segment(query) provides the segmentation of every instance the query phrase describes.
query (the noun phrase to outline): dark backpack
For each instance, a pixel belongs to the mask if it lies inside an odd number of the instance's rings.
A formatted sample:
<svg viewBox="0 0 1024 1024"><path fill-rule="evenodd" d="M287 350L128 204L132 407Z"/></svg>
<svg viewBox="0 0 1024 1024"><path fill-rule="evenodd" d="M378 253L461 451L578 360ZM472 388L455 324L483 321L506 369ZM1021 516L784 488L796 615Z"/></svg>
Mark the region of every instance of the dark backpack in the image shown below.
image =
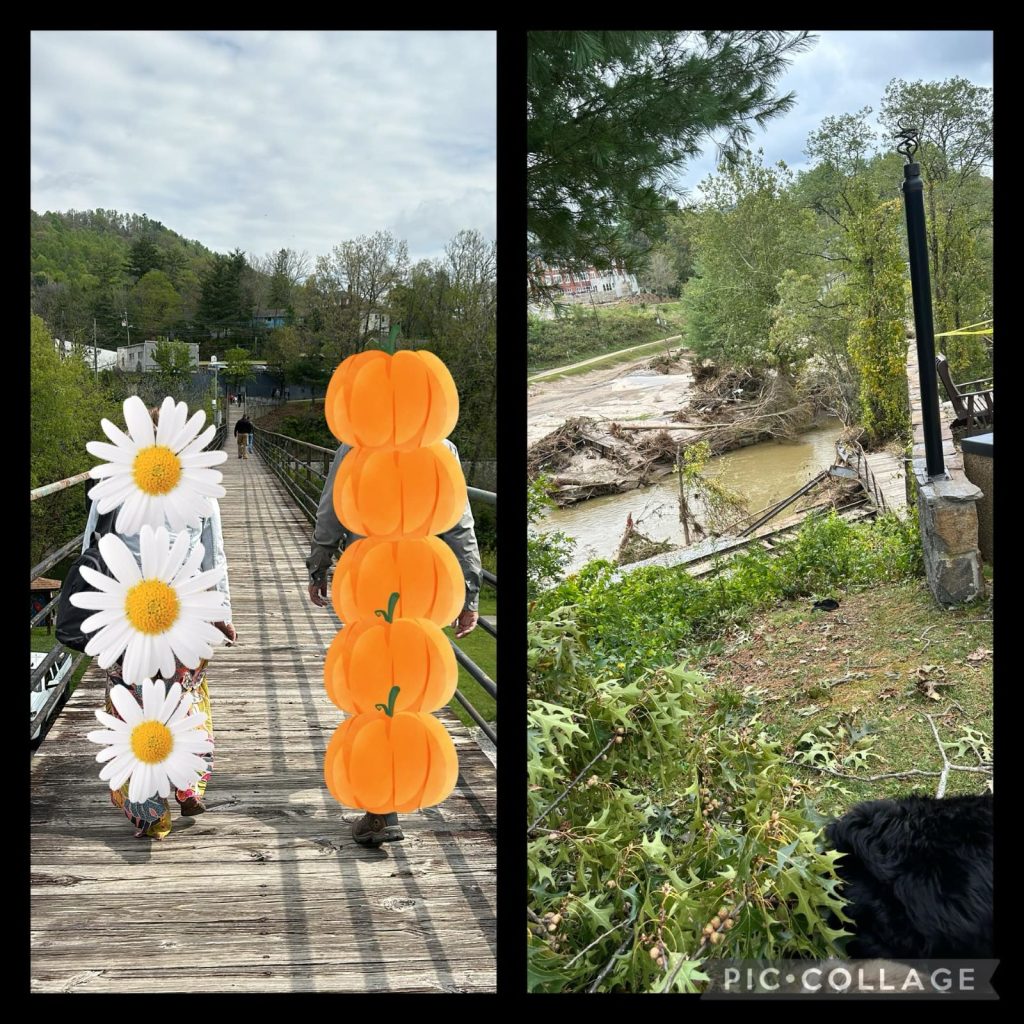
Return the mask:
<svg viewBox="0 0 1024 1024"><path fill-rule="evenodd" d="M82 577L80 570L83 565L102 573L106 573L106 567L98 546L99 538L113 530L117 509L99 516L89 546L69 568L61 587L56 613L55 631L58 642L75 651L83 652L91 636L82 633L81 624L95 612L91 610L79 608L70 602L71 594L93 589Z"/></svg>

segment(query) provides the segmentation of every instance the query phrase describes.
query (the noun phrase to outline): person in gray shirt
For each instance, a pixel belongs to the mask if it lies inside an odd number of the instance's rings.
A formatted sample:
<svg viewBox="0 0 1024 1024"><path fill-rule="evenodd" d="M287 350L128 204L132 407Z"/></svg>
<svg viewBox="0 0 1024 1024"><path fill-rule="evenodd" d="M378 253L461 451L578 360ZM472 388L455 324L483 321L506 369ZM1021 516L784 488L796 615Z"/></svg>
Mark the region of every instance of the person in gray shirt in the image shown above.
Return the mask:
<svg viewBox="0 0 1024 1024"><path fill-rule="evenodd" d="M310 578L308 592L313 605L324 607L328 604L327 587L327 574L336 553L361 536L346 529L338 519L333 502L334 481L341 462L352 447L343 443L338 449L330 467L319 502L309 556L305 559ZM439 536L454 552L464 575L466 594L462 612L452 624L456 638L464 637L475 629L478 621L478 603L482 577L482 566L469 500L459 521L453 528ZM359 844L377 846L382 843L404 839L396 814L379 815L367 813L352 827L353 837ZM446 439L444 443L458 458L457 448Z"/></svg>

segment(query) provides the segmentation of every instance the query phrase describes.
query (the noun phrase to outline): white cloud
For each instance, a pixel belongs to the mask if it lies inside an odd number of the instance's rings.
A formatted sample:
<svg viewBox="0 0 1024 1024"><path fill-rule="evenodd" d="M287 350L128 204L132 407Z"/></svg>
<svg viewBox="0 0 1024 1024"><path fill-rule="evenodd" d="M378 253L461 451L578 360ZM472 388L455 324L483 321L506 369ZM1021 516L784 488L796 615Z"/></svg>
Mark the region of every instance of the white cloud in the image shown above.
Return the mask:
<svg viewBox="0 0 1024 1024"><path fill-rule="evenodd" d="M487 32L33 32L32 37L32 206L36 211L103 208L142 213L221 252L237 247L261 255L286 245L320 256L345 239L401 224L414 259L437 255L457 229L475 228L494 238L496 185L495 34Z"/></svg>
<svg viewBox="0 0 1024 1024"><path fill-rule="evenodd" d="M779 92L795 92L795 104L789 113L769 122L766 128L755 132L752 149L763 148L766 162L783 160L796 171L808 165L804 150L809 132L816 130L825 116L856 112L867 105L878 113L886 86L892 79L940 81L959 75L980 86L992 87L992 33L983 31L819 31L813 48L794 57L791 67L778 85ZM713 144L707 144L700 159L689 162L676 179L678 185L695 195L700 181L715 170L716 160Z"/></svg>

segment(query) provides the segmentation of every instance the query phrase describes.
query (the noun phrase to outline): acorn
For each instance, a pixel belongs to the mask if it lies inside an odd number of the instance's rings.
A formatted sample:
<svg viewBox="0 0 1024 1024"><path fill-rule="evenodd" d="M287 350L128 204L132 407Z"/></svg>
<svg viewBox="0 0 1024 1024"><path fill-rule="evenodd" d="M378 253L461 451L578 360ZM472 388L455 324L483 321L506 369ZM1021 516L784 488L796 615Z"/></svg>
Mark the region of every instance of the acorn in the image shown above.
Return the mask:
<svg viewBox="0 0 1024 1024"><path fill-rule="evenodd" d="M618 734L615 738L614 742L617 744L621 744L623 741L623 736Z"/></svg>
<svg viewBox="0 0 1024 1024"><path fill-rule="evenodd" d="M655 945L650 948L649 953L650 957L655 960L660 959L660 950L659 946Z"/></svg>
<svg viewBox="0 0 1024 1024"><path fill-rule="evenodd" d="M717 944L721 941L722 937L720 932L715 931L710 934L709 939L712 944Z"/></svg>
<svg viewBox="0 0 1024 1024"><path fill-rule="evenodd" d="M732 918L728 918L723 922L723 926L725 930L729 930L733 927L735 923Z"/></svg>
<svg viewBox="0 0 1024 1024"><path fill-rule="evenodd" d="M714 916L711 921L710 924L713 930L718 930L720 927L722 922L718 916Z"/></svg>

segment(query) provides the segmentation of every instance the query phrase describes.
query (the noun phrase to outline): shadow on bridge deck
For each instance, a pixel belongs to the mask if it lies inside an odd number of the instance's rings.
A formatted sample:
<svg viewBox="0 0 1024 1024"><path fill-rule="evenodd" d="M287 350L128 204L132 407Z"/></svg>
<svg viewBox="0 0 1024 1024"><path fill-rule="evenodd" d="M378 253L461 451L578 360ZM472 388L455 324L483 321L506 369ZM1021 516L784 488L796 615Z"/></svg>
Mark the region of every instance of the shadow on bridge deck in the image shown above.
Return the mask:
<svg viewBox="0 0 1024 1024"><path fill-rule="evenodd" d="M352 843L348 824L360 815L335 803L322 782L323 751L343 715L326 697L321 679L324 654L338 627L332 611L308 603L304 562L311 527L258 457L238 461L229 435L222 510L237 647L218 649L209 670L216 744L214 771L207 793L208 814L192 819L174 816L174 832L163 842L134 839L129 821L111 803L85 732L95 727L94 709L102 706L103 674L92 666L31 763L32 991L120 992L245 991L477 991L495 988L495 774L492 766L450 710L439 713L458 749L461 770L457 788L444 805L402 817L406 841L370 851Z"/></svg>

